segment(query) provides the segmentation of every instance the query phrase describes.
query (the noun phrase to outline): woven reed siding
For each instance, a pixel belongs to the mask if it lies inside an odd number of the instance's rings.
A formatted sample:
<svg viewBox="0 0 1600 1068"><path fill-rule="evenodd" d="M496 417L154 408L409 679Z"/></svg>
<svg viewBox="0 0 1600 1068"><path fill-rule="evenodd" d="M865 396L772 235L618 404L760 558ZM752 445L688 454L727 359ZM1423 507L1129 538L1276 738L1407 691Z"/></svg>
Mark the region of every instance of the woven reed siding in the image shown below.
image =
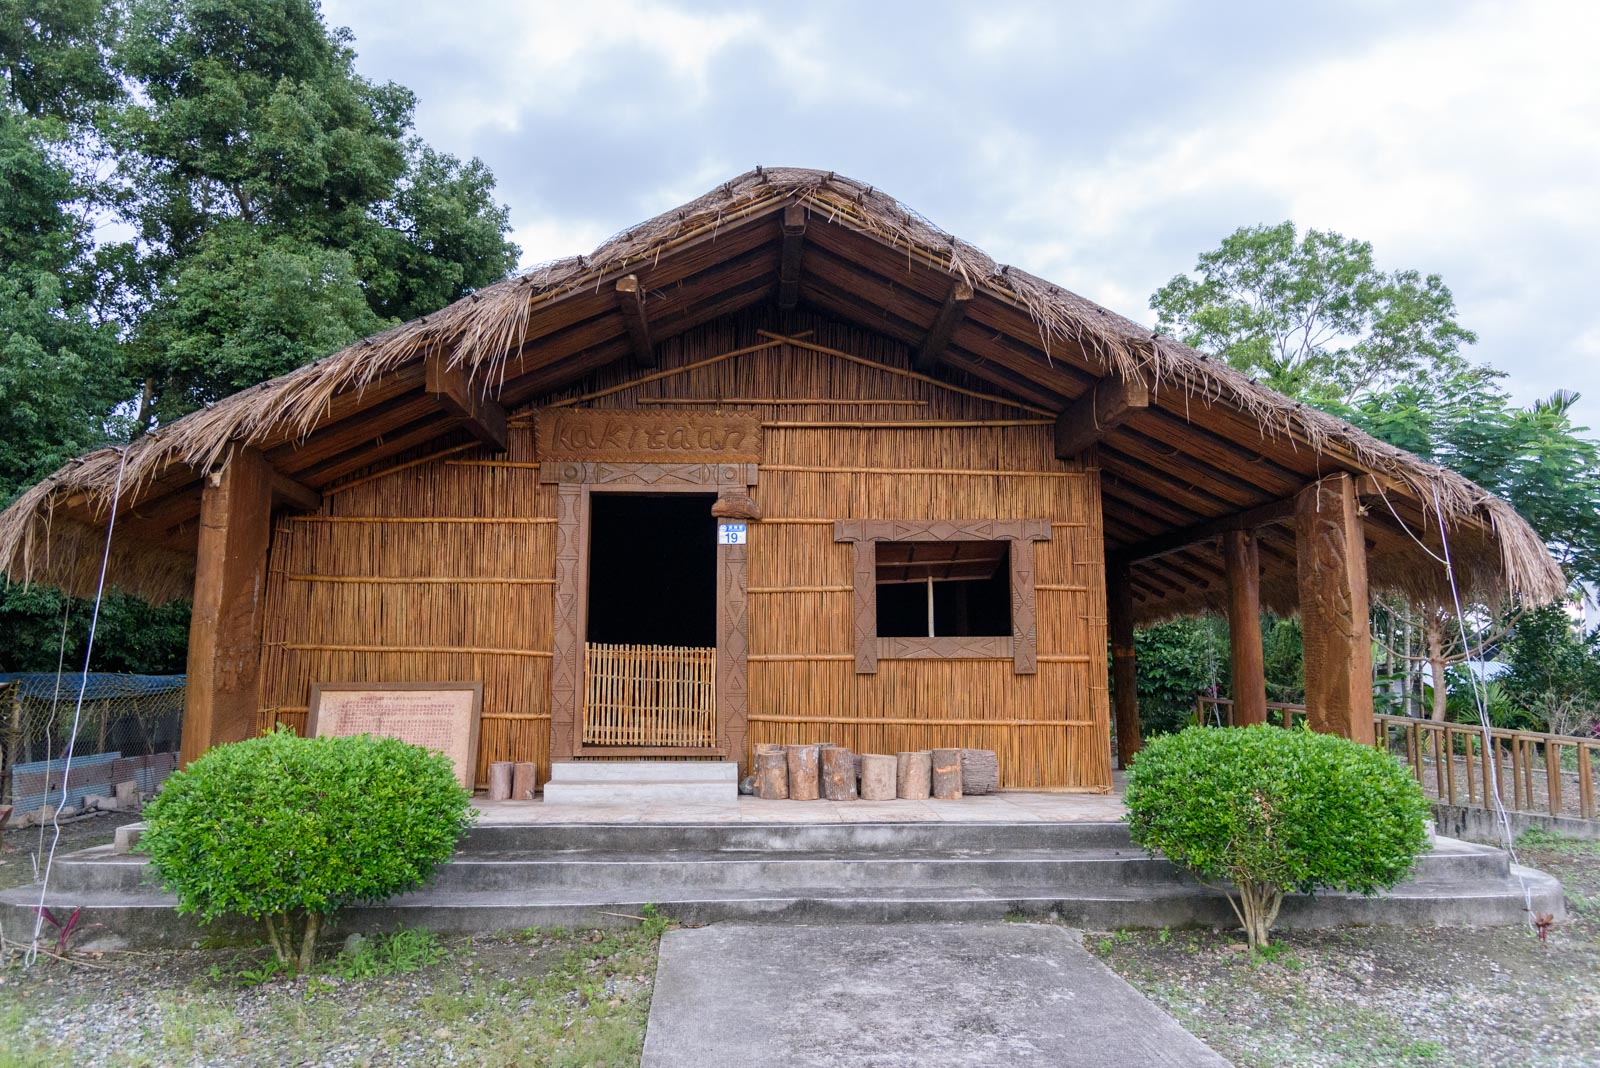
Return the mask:
<svg viewBox="0 0 1600 1068"><path fill-rule="evenodd" d="M1005 785L1101 789L1111 784L1102 543L1097 473L1055 461L1048 426L916 429L766 429L763 468L754 494L766 517L823 521L751 524L748 583L753 589L850 585L851 546L834 542L831 520L842 518L1050 518L1053 539L1035 545L1036 584L1078 588L1037 592L1038 674L1017 676L1010 661L883 660L876 675L855 675L853 660L751 661L749 743L829 740L867 753L966 745L998 750ZM474 679L485 681L485 714L479 752L480 784L490 760L536 760L541 783L548 776L548 719L496 719L496 715L545 716L549 709L549 660L539 657L486 654L380 653L292 650L279 643L449 645L548 651L551 646L552 587L424 584L388 587L290 581L289 574L553 577L553 525L453 525L284 522L272 551L263 693L263 726L275 718L300 728L312 680ZM901 374L861 366L798 346L779 345L585 401L591 407L689 411L639 403L646 398L820 398L830 404L736 405L769 421L993 420L1033 417L1010 405L951 392ZM462 465L481 454L470 452L380 478L329 498L324 512L334 515L553 517L555 488L538 486L538 470ZM749 597L750 655L853 654L852 596L844 592L771 592ZM668 370L762 342L759 315L727 318L659 345L660 368ZM814 330L809 341L908 370L906 347L866 331L803 316L785 323L786 331ZM775 466L1047 472L1049 476L846 474L772 470ZM538 404L628 384L642 372L617 364ZM519 419L505 460L532 461L532 428ZM762 716L922 722L766 722ZM952 373L950 381L985 393L993 389Z"/></svg>
<svg viewBox="0 0 1600 1068"><path fill-rule="evenodd" d="M964 745L998 750L1005 785L1102 789L1111 784L1103 560L1097 472L1055 461L1049 426L917 429L767 428L757 500L767 518L829 520L841 518L1049 518L1053 539L1035 545L1036 585L1055 588L1036 592L1038 674L1017 676L1010 661L882 660L875 676L854 673L854 617L850 593L809 591L752 593L749 603L751 657L810 654L851 659L750 662L750 743L828 741L869 753ZM889 370L868 368L801 347L782 345L584 401L592 407L666 409L641 398L824 398L831 404L729 405L771 421L848 423L893 420L994 420L1032 417L1012 406L961 395ZM751 525L749 586L754 590L851 585L852 546L834 543L831 523L760 523ZM678 367L762 341L749 320L729 319L660 346L661 369ZM911 365L906 347L875 334L804 316L785 331L815 330L807 340L906 370ZM1048 472L1050 476L894 475L773 470L772 466ZM631 382L641 373L617 367L559 396L579 396ZM922 720L926 723L764 722L761 716L837 720ZM986 393L993 389L952 375L951 381ZM841 398L862 398L857 405L838 405Z"/></svg>
<svg viewBox="0 0 1600 1068"><path fill-rule="evenodd" d="M400 523L279 521L271 554L263 671L263 729L276 720L303 731L311 684L318 681L484 680L484 705L476 780L486 783L488 762L499 760L535 761L540 783L549 776L549 659L543 655L551 649L552 585L524 581L553 579L554 526L547 523ZM537 470L455 465L447 460L395 472L326 498L323 517L454 517L531 519L555 515L555 489L538 485ZM522 582L323 582L329 575L343 578L518 579ZM369 651L374 646L489 649L508 652ZM531 461L530 436L519 432L506 459Z"/></svg>

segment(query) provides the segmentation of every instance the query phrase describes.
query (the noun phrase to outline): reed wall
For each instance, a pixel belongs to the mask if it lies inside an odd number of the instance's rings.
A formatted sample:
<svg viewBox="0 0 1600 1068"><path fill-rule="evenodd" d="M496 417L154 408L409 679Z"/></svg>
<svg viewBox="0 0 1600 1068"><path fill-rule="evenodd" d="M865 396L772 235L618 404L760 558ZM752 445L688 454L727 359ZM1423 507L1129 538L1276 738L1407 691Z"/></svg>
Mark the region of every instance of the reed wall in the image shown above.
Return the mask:
<svg viewBox="0 0 1600 1068"><path fill-rule="evenodd" d="M1045 414L989 397L983 384L951 374L945 387L913 376L907 348L882 336L819 318L789 316L784 336L805 335L799 345L771 341L761 317L731 317L660 344L658 371L611 367L513 418L513 447L496 461L533 464L532 411L547 403L658 411L737 409L756 412L764 422L762 464L754 496L765 517L749 531L749 743L831 741L866 753L967 745L998 750L1004 785L1103 789L1110 784L1104 573L1097 470L1055 460ZM547 777L555 490L539 484L537 467L481 466L482 453L470 451L365 480L327 498L321 515L280 521L272 549L261 721L303 726L310 684L322 680L390 681L482 678L486 686L478 780L491 760L535 760ZM1010 660L881 660L876 675L855 674L850 545L833 542L833 519L1050 519L1053 537L1035 545L1038 672L1016 676Z"/></svg>

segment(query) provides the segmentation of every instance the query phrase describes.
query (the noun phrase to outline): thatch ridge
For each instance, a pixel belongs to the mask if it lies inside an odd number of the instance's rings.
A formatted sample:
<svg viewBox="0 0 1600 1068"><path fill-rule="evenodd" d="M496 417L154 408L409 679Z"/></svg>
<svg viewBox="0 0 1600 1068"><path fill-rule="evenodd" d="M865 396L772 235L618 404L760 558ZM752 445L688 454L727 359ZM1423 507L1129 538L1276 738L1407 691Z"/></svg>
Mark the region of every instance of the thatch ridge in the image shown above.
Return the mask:
<svg viewBox="0 0 1600 1068"><path fill-rule="evenodd" d="M1002 300L1011 302L1032 316L1046 355L1068 340L1110 371L1143 379L1157 389L1180 389L1199 403L1235 406L1259 422L1264 436L1287 436L1320 451L1343 452L1352 463L1398 483L1452 524L1469 519L1488 526L1498 546L1499 568L1463 567L1478 597L1510 595L1533 601L1553 601L1566 590L1566 578L1535 531L1507 504L1460 475L1371 437L1342 420L1276 393L1226 364L1026 272L998 263L979 249L944 231L871 186L822 170L758 167L681 206L611 237L588 255L558 260L478 291L431 315L403 324L277 378L241 391L128 444L122 492L132 494L174 463L202 472L219 463L232 443L253 444L304 436L318 425L334 396L366 385L433 352L497 389L508 357L524 344L540 304L657 258L680 242L796 200L835 222L876 236ZM108 447L71 462L22 495L0 518L0 563L10 576L61 583L80 569L60 558L75 555L51 514L54 502L79 494L102 512L109 510L121 450ZM173 594L171 567L147 565L116 572L123 583L157 596Z"/></svg>

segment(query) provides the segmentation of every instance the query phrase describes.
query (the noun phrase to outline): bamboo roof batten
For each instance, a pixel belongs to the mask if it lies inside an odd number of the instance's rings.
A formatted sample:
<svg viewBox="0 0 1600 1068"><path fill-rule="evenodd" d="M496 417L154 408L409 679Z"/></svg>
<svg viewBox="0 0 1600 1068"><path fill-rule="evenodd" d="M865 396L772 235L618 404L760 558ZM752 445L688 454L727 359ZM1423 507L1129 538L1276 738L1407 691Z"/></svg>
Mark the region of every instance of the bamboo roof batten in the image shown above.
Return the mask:
<svg viewBox="0 0 1600 1068"><path fill-rule="evenodd" d="M200 479L240 445L259 447L310 493L340 494L393 472L373 465L453 433L496 438L473 418L575 385L581 376L617 362L649 363L681 332L762 301L808 301L908 345L926 373L878 362L793 334L768 333L753 345L555 402L581 404L742 355L788 346L866 364L886 374L1051 419L1108 376L1146 389L1150 401L1098 436L1108 451L1105 521L1108 539L1120 546L1173 533L1184 515L1212 522L1247 503L1270 501L1338 469L1373 477L1374 501L1366 520L1401 539L1450 526L1458 571L1475 596L1555 600L1566 579L1535 531L1505 503L1456 473L1427 463L1334 417L1270 391L1231 367L1016 267L1004 266L871 187L828 171L768 167L741 175L689 203L612 237L589 254L551 262L186 416L127 445L123 493L133 513L158 498L173 499L161 523L113 547L108 571L115 585L158 599L188 595L194 562L183 525ZM22 494L0 517L0 565L12 581L47 581L78 593L92 586L119 462L118 449L102 449L73 461ZM1430 596L1438 579L1421 577L1420 549L1382 540L1371 569L1374 584ZM407 398L428 396L427 366L475 391L424 413ZM1136 569L1141 592L1165 588L1172 560L1153 560ZM366 437L326 431L380 410L391 425ZM1189 605L1202 591L1152 595L1164 605ZM819 427L829 421L796 419L772 424ZM991 384L1011 398L963 384ZM1159 473L1137 479L1141 465Z"/></svg>

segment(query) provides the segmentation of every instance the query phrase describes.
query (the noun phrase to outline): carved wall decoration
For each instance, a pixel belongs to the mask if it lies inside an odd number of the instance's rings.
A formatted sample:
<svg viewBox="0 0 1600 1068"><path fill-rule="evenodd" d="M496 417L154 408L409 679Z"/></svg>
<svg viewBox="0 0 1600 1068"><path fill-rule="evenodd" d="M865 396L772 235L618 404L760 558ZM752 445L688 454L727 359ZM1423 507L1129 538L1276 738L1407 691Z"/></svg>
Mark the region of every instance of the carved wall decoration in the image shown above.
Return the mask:
<svg viewBox="0 0 1600 1068"><path fill-rule="evenodd" d="M541 410L535 414L536 453L540 461L597 461L618 462L759 461L761 457L761 427L758 417L746 412L656 411L622 411L610 409L555 408Z"/></svg>

